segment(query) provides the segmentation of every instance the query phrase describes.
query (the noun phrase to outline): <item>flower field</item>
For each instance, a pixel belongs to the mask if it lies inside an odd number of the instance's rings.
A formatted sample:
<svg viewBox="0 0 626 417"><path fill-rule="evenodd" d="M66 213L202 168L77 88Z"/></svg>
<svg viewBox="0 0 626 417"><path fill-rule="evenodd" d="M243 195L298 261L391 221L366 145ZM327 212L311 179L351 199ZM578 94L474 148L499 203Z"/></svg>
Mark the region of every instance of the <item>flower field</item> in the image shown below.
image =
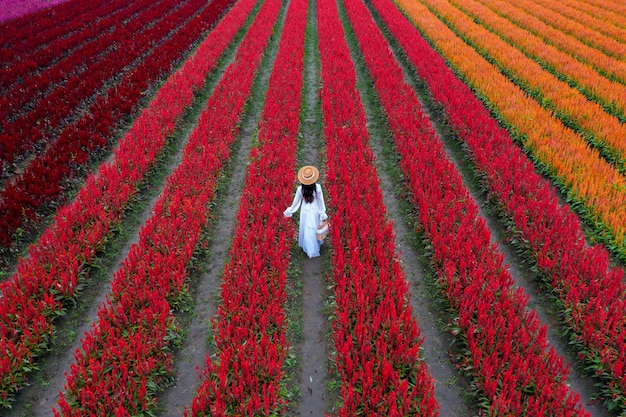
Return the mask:
<svg viewBox="0 0 626 417"><path fill-rule="evenodd" d="M0 22L0 416L289 416L322 414L330 416L625 416L626 408L626 8L617 0L264 0L178 0L93 2L70 0L62 2L11 1ZM308 259L297 245L298 219L281 215L292 200L299 165L319 166L331 227L318 258ZM321 323L314 334L302 330L310 317ZM303 369L322 369L321 374L306 374Z"/></svg>

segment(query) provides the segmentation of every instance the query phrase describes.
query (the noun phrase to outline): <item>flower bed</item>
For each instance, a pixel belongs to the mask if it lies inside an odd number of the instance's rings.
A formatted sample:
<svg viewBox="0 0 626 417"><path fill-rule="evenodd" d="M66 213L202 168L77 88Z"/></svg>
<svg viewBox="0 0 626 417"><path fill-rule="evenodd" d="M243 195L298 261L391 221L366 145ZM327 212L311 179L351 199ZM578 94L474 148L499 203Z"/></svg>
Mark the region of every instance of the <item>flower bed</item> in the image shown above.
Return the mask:
<svg viewBox="0 0 626 417"><path fill-rule="evenodd" d="M7 86L6 90L0 100L0 116L7 121L3 127L3 144L12 131L18 130L25 135L29 135L29 123L36 122L40 117L28 117L25 113L32 112L37 113L37 106L46 104L40 102L49 94L58 94L65 84L78 95L86 94L82 85L77 86L74 80L81 75L88 79L94 68L102 72L98 62L110 60L125 33L142 32L142 26L154 23L147 14L149 9L156 10L160 2L136 1L132 6L102 18L98 22L67 38L60 38L43 49L32 51L31 56L21 57L21 61L29 59L36 60L36 69L30 73L18 72L19 65L10 64L6 75L16 81ZM14 158L20 160L19 155L6 155L7 149L2 148L2 161L7 158L10 163ZM112 73L116 68L106 68ZM52 120L45 122L52 124ZM71 98L78 102L76 97Z"/></svg>
<svg viewBox="0 0 626 417"><path fill-rule="evenodd" d="M116 47L106 48L104 54L95 62L85 61L89 65L83 74L70 75L64 82L56 84L52 90L43 97L40 97L32 111L27 111L14 118L4 125L1 140L3 146L0 162L7 164L20 159L26 153L40 154L36 148L49 146L54 143L55 131L61 130L68 125L68 120L82 103L103 88L112 88L116 83L110 81L127 67L132 68L133 62L152 49L152 42L160 40L197 10L190 8L171 9L176 6L175 0L164 0L155 7L149 9L137 19L132 20L129 24L115 31L102 41L109 41ZM18 115L23 104L18 97L14 104L15 97L9 97L11 106L15 104ZM29 79L25 79L25 85L20 87L27 94L31 88ZM110 87L106 87L108 83L112 83ZM68 95L68 90L73 93ZM81 61L81 56L77 62Z"/></svg>
<svg viewBox="0 0 626 417"><path fill-rule="evenodd" d="M626 178L600 156L597 150L591 149L582 137L566 127L550 113L533 100L453 33L420 2L399 0L398 4L411 16L420 16L414 22L418 27L463 78L497 115L498 120L510 128L525 150L539 167L558 184L575 208L595 227L597 235L615 255L626 261Z"/></svg>
<svg viewBox="0 0 626 417"><path fill-rule="evenodd" d="M221 302L212 325L218 352L216 359L207 356L202 382L185 416L225 415L280 415L284 413L286 398L282 390L283 378L283 363L287 353L285 306L286 296L285 287L293 227L282 218L283 207L290 198L295 164L303 72L304 39L307 20L307 0L293 0L289 7L278 52L269 84L262 116L259 122L258 147L252 150L232 244L222 279Z"/></svg>
<svg viewBox="0 0 626 417"><path fill-rule="evenodd" d="M29 228L28 218L35 223L37 218L52 202L56 202L63 191L63 184L71 181L75 181L85 175L85 165L93 153L111 146L108 139L120 122L131 115L150 84L171 71L172 63L181 58L193 41L203 34L223 9L221 1L217 6L207 6L186 23L142 61L140 65L124 76L120 82L111 88L106 96L99 96L82 117L71 125L66 127L52 146L47 149L46 153L35 159L19 177L0 193L0 244L7 246L12 240L12 233L20 227ZM191 11L184 7L178 11L187 15ZM186 6L192 7L193 3Z"/></svg>
<svg viewBox="0 0 626 417"><path fill-rule="evenodd" d="M500 127L468 87L447 68L444 61L419 35L416 29L388 1L374 0L373 4L415 68L417 75L425 81L434 100L443 108L448 122L468 149L468 153L482 177L491 197L506 215L515 240L519 241L536 264L538 270L554 288L554 294L562 304L565 324L573 331L570 336L581 356L603 382L601 390L609 408L625 409L626 384L625 369L626 347L624 340L626 314L625 309L626 290L623 280L623 268L610 268L608 252L601 246L587 247L580 222L568 207L560 205L555 191L548 182L535 172L532 164L514 143L508 133Z"/></svg>
<svg viewBox="0 0 626 417"><path fill-rule="evenodd" d="M505 18L526 31L542 39L582 62L593 67L603 74L607 74L610 78L626 82L626 62L622 61L604 53L603 52L572 36L564 33L538 18L529 14L525 9L503 0L480 0L480 3L494 11L499 15Z"/></svg>
<svg viewBox="0 0 626 417"><path fill-rule="evenodd" d="M515 2L516 7L520 8L530 15L536 17L550 26L557 30L570 35L603 52L620 60L626 59L626 43L603 34L599 31L563 15L562 10L554 11L540 3L537 3L530 0L520 0Z"/></svg>
<svg viewBox="0 0 626 417"><path fill-rule="evenodd" d="M342 403L336 415L343 416L367 415L372 416L438 416L438 404L434 397L434 382L420 356L420 331L412 313L405 276L396 254L393 228L387 218L371 150L369 146L363 107L356 86L356 75L338 16L336 3L332 0L317 1L318 25L320 35L320 53L322 72L322 109L327 162L326 183L330 199L329 212L333 213L330 234L333 246L332 261L332 283L335 300L333 330L333 338L336 351L335 364L341 378L341 391Z"/></svg>
<svg viewBox="0 0 626 417"><path fill-rule="evenodd" d="M596 100L607 110L618 117L625 118L626 104L626 74L621 78L616 74L612 76L602 76L601 71L591 63L587 64L578 60L570 53L554 45L554 43L549 43L521 28L477 1L472 0L465 2L452 2L466 13L478 19L482 25L498 35L533 59L539 62L549 71L562 78L564 77L571 86L578 89L591 99ZM605 58L610 59L612 68L618 67L620 62L609 57ZM621 63L626 69L626 63ZM565 34L560 33L565 38Z"/></svg>
<svg viewBox="0 0 626 417"><path fill-rule="evenodd" d="M543 326L534 312L526 310L527 297L522 290L513 290L511 277L503 262L503 257L490 242L490 234L456 168L448 159L441 143L423 111L415 93L404 80L404 75L364 4L359 0L345 0L346 9L394 139L402 170L420 221L419 228L432 247L431 262L439 278L439 282L452 310L458 315L455 331L465 339L467 350L461 366L474 378L474 382L488 401L483 407L489 416L537 416L548 412L560 416L585 416L578 394L569 390L566 384L567 366L548 344Z"/></svg>
<svg viewBox="0 0 626 417"><path fill-rule="evenodd" d="M474 22L473 18L465 14L446 1L429 0L429 6L439 18L452 28L457 35L467 41L476 50L504 73L529 96L534 98L544 108L551 111L566 125L599 150L603 157L615 164L622 173L626 173L626 142L621 139L626 137L626 126L616 117L606 112L601 104L590 100L578 91L548 72L540 65L484 27ZM626 104L626 86L618 83L606 88L614 92ZM591 74L596 75L588 81L593 85L600 85L602 80L609 81L590 69ZM624 116L623 108L621 108L622 120Z"/></svg>
<svg viewBox="0 0 626 417"><path fill-rule="evenodd" d="M155 207L153 215L139 233L141 239L131 249L121 268L115 275L112 294L109 300L99 311L99 321L85 339L82 351L78 352L59 404L60 411L54 415L81 416L90 414L117 413L121 410L132 415L154 408L155 395L160 383L172 373L170 348L177 336L173 321L172 307L187 290L187 266L199 241L201 232L208 222L210 207L218 181L230 156L230 149L238 136L238 124L251 91L255 73L280 9L280 0L264 2L240 47L234 62L229 66L202 113L184 149L182 161L167 180L166 186ZM253 0L244 0L250 5Z"/></svg>
<svg viewBox="0 0 626 417"><path fill-rule="evenodd" d="M24 84L24 79L43 69L46 69L58 61L63 60L65 54L81 47L107 30L133 14L121 19L117 15L125 15L129 9L137 11L148 4L140 1L130 3L122 0L116 0L90 10L82 14L77 18L57 22L57 29L63 28L63 32L53 39L46 40L39 38L37 43L32 45L13 45L9 53L7 46L0 47L0 56L7 55L0 70L0 91L5 92L7 88ZM29 38L24 33L28 28L16 25L12 27L5 27L4 30L21 39ZM28 27L36 26L36 22L30 21ZM5 39L5 45L12 41ZM4 96L1 104L7 99ZM75 7L81 7L78 3Z"/></svg>
<svg viewBox="0 0 626 417"><path fill-rule="evenodd" d="M39 241L29 249L29 257L20 260L15 275L0 285L0 350L9 353L0 357L0 405L7 406L13 395L25 384L26 376L36 364L36 357L44 352L53 333L52 320L63 312L65 304L75 296L77 286L89 263L118 224L128 202L164 147L166 139L174 130L185 109L192 104L194 92L200 90L208 73L215 67L220 56L242 25L253 4L241 1L214 29L180 70L168 79L152 101L121 140L112 162L101 166L96 175L90 175L75 200L60 210L51 226L45 231ZM228 6L229 2L214 2L215 18Z"/></svg>

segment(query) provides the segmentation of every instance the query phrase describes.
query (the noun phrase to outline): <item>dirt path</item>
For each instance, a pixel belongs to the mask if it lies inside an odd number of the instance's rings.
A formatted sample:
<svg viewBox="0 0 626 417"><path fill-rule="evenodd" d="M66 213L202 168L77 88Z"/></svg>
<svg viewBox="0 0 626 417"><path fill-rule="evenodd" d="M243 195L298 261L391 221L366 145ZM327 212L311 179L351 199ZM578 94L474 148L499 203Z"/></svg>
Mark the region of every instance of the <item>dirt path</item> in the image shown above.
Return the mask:
<svg viewBox="0 0 626 417"><path fill-rule="evenodd" d="M191 322L185 330L186 335L183 347L173 356L177 375L175 383L159 397L159 405L164 411L163 416L179 417L183 415L184 408L189 406L201 381L199 372L205 368L206 356L214 353L211 328L211 321L217 310L221 279L228 256L247 172L249 154L254 144L259 121L263 108L265 97L273 67L288 5L288 0L283 6L279 20L265 52L259 72L256 77L251 97L247 106L247 111L241 122L239 137L229 164L227 177L218 191L216 198L217 204L212 215L213 220L209 234L208 255L202 261L204 270L195 281L194 308L190 314Z"/></svg>
<svg viewBox="0 0 626 417"><path fill-rule="evenodd" d="M119 229L121 233L113 239L109 249L105 249L97 261L98 266L90 271L86 287L76 305L67 316L55 323L57 336L51 345L51 353L41 362L41 370L31 376L31 386L24 388L17 397L12 409L3 410L2 416L50 416L66 381L65 372L69 373L71 365L74 361L74 352L81 347L81 339L98 318L98 308L106 299L107 294L111 293L111 280L128 254L132 245L138 242L139 237L138 232L152 214L152 209L164 188L166 178L182 160L182 151L193 129L196 125L202 109L215 86L220 80L225 68L233 59L237 46L241 39L241 34L229 48L218 66L209 76L203 89L196 98L192 107L186 112L179 131L169 140L160 159L135 198L125 214Z"/></svg>
<svg viewBox="0 0 626 417"><path fill-rule="evenodd" d="M308 416L322 416L328 411L326 386L329 351L328 347L330 328L325 311L324 301L327 296L324 263L328 261L329 247L322 245L320 257L308 259L299 247L294 249L291 262L301 271L295 280L301 291L296 302L301 306L302 318L300 340L291 341L300 363L297 379L299 385L300 397L298 402L292 406L293 410L289 415ZM324 176L323 145L321 138L321 118L319 96L319 56L317 48L318 38L316 7L315 0L310 0L309 5L307 35L305 47L304 99L301 121L301 131L302 137L299 151L298 166L315 165L320 169L320 185L324 186Z"/></svg>
<svg viewBox="0 0 626 417"><path fill-rule="evenodd" d="M398 58L400 55L394 45L390 47L405 75L405 79L418 93L425 112L432 122L438 134L443 141L449 158L455 165L461 174L471 196L479 210L479 215L484 219L491 232L491 239L498 249L504 256L504 260L514 281L514 288L522 288L529 297L528 308L535 310L539 318L547 327L547 339L556 352L565 358L571 365L569 378L567 382L573 391L580 393L585 410L589 412L592 417L607 417L611 415L601 404L597 404L591 399L597 394L597 390L593 387L594 381L582 374L576 366L577 362L575 356L568 348L568 342L561 335L561 325L556 315L551 309L550 303L543 289L537 284L538 280L533 272L529 270L510 244L505 243L506 236L502 226L496 216L492 215L486 202L484 192L481 188L478 180L472 172L471 164L461 147L446 127L440 114L426 98L427 94L413 75L406 61ZM381 109L375 100L370 108ZM443 404L443 397L436 391L437 398ZM442 415L455 415L445 412L442 405ZM364 94L374 96L372 89ZM395 165L389 158L387 166ZM391 213L391 207L385 199L388 208ZM429 369L433 368L428 358ZM403 234L397 231L399 239ZM394 220L397 229L398 221ZM424 327L419 321L424 331Z"/></svg>

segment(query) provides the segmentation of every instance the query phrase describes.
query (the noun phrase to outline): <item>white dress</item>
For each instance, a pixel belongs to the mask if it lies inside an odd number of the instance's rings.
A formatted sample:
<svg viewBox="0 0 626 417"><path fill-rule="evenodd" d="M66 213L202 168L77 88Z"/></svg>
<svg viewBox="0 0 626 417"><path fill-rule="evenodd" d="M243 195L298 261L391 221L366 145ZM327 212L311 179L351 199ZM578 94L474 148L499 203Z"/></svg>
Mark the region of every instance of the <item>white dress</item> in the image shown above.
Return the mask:
<svg viewBox="0 0 626 417"><path fill-rule="evenodd" d="M284 211L284 216L291 217L300 207L300 216L298 244L310 258L316 257L320 255L320 246L321 242L317 239L316 231L321 221L327 219L325 204L321 185L317 184L313 202L309 203L305 202L303 197L301 185L297 188L292 205Z"/></svg>

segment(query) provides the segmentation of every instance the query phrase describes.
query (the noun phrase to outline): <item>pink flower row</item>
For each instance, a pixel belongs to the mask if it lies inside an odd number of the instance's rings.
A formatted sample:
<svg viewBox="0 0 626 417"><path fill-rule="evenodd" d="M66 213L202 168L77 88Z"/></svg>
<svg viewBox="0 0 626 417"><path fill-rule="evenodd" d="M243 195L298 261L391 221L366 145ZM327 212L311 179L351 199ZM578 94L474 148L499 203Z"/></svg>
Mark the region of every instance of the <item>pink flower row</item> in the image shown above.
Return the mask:
<svg viewBox="0 0 626 417"><path fill-rule="evenodd" d="M62 416L108 415L121 409L129 415L137 415L151 408L160 382L173 372L170 349L177 332L173 324L172 306L187 289L187 267L200 240L200 235L209 218L210 204L214 197L218 181L230 156L230 149L237 138L239 122L250 94L254 77L280 8L280 0L263 4L240 47L235 60L228 68L206 104L183 152L182 161L167 180L165 188L154 209L154 213L139 233L141 239L131 249L121 268L115 275L110 301L99 310L99 321L83 341L83 350L78 353L59 404ZM256 0L243 0L236 5L236 13L251 10ZM137 397L137 388L148 386L146 396Z"/></svg>
<svg viewBox="0 0 626 417"><path fill-rule="evenodd" d="M420 332L410 306L406 279L396 254L392 224L386 219L385 208L371 150L369 146L363 106L356 88L356 76L334 0L318 0L318 21L322 75L322 109L327 162L327 185L333 214L331 232L333 248L332 261L332 275L336 306L334 311L333 336L336 352L335 362L342 381L341 390L342 404L338 416L366 415L371 416L437 416L439 407L434 397L434 382L420 356Z"/></svg>
<svg viewBox="0 0 626 417"><path fill-rule="evenodd" d="M69 0L11 0L9 1L4 1L0 13L0 22L20 17L27 14L33 13L42 9L51 7L67 1Z"/></svg>
<svg viewBox="0 0 626 417"><path fill-rule="evenodd" d="M185 109L192 104L194 93L202 87L206 76L215 66L221 54L233 38L245 19L246 11L228 14L231 22L219 24L182 68L167 80L150 104L135 121L132 127L121 140L112 162L101 166L96 174L89 177L73 202L60 209L53 222L35 245L31 246L28 257L20 260L17 267L18 272L8 280L0 284L0 350L8 354L0 356L0 405L7 405L13 396L26 382L27 373L36 361L36 357L44 351L53 332L52 320L63 313L65 303L75 296L76 287L84 273L86 267L118 224L125 208L147 172L153 167L155 160L163 149L166 139L174 130ZM212 7L217 18L228 5L228 0L214 2Z"/></svg>
<svg viewBox="0 0 626 417"><path fill-rule="evenodd" d="M287 353L285 309L287 272L293 227L282 218L282 208L289 199L294 176L303 70L304 40L307 18L307 0L293 0L290 4L277 56L274 65L259 126L259 146L252 151L246 181L238 214L238 220L229 255L229 261L224 270L220 305L213 326L218 355L215 361L207 357L202 383L195 396L190 410L185 411L188 416L225 415L280 415L284 413L286 399L281 392L284 359ZM273 0L271 6L278 10L282 4L279 0Z"/></svg>
<svg viewBox="0 0 626 417"><path fill-rule="evenodd" d="M388 48L388 44L361 0L344 0L348 14L393 136L403 172L414 203L419 212L420 226L433 248L431 260L452 309L458 311L458 328L467 342L468 354L466 366L471 372L478 386L490 402L488 415L536 416L548 414L562 416L585 415L577 393L571 392L565 384L568 372L563 360L549 346L545 336L545 330L534 313L526 310L526 294L512 289L512 279L495 248L490 242L490 233L463 183L457 169L447 158L441 142L423 111L415 93L405 82L403 72ZM385 7L394 7L390 2Z"/></svg>
<svg viewBox="0 0 626 417"><path fill-rule="evenodd" d="M414 66L416 72L427 84L433 98L444 110L449 124L453 127L459 138L468 148L469 154L483 178L491 197L507 216L516 239L526 247L539 270L553 287L554 293L562 303L566 322L575 333L574 339L583 358L597 367L595 371L604 381L604 392L606 400L618 408L626 410L626 285L623 281L623 268L611 268L607 250L600 245L587 246L580 221L567 205L559 204L556 192L545 179L536 173L532 164L526 156L515 144L507 131L500 127L470 89L447 68L444 61L428 44L394 6L383 0L373 0L374 5Z"/></svg>

